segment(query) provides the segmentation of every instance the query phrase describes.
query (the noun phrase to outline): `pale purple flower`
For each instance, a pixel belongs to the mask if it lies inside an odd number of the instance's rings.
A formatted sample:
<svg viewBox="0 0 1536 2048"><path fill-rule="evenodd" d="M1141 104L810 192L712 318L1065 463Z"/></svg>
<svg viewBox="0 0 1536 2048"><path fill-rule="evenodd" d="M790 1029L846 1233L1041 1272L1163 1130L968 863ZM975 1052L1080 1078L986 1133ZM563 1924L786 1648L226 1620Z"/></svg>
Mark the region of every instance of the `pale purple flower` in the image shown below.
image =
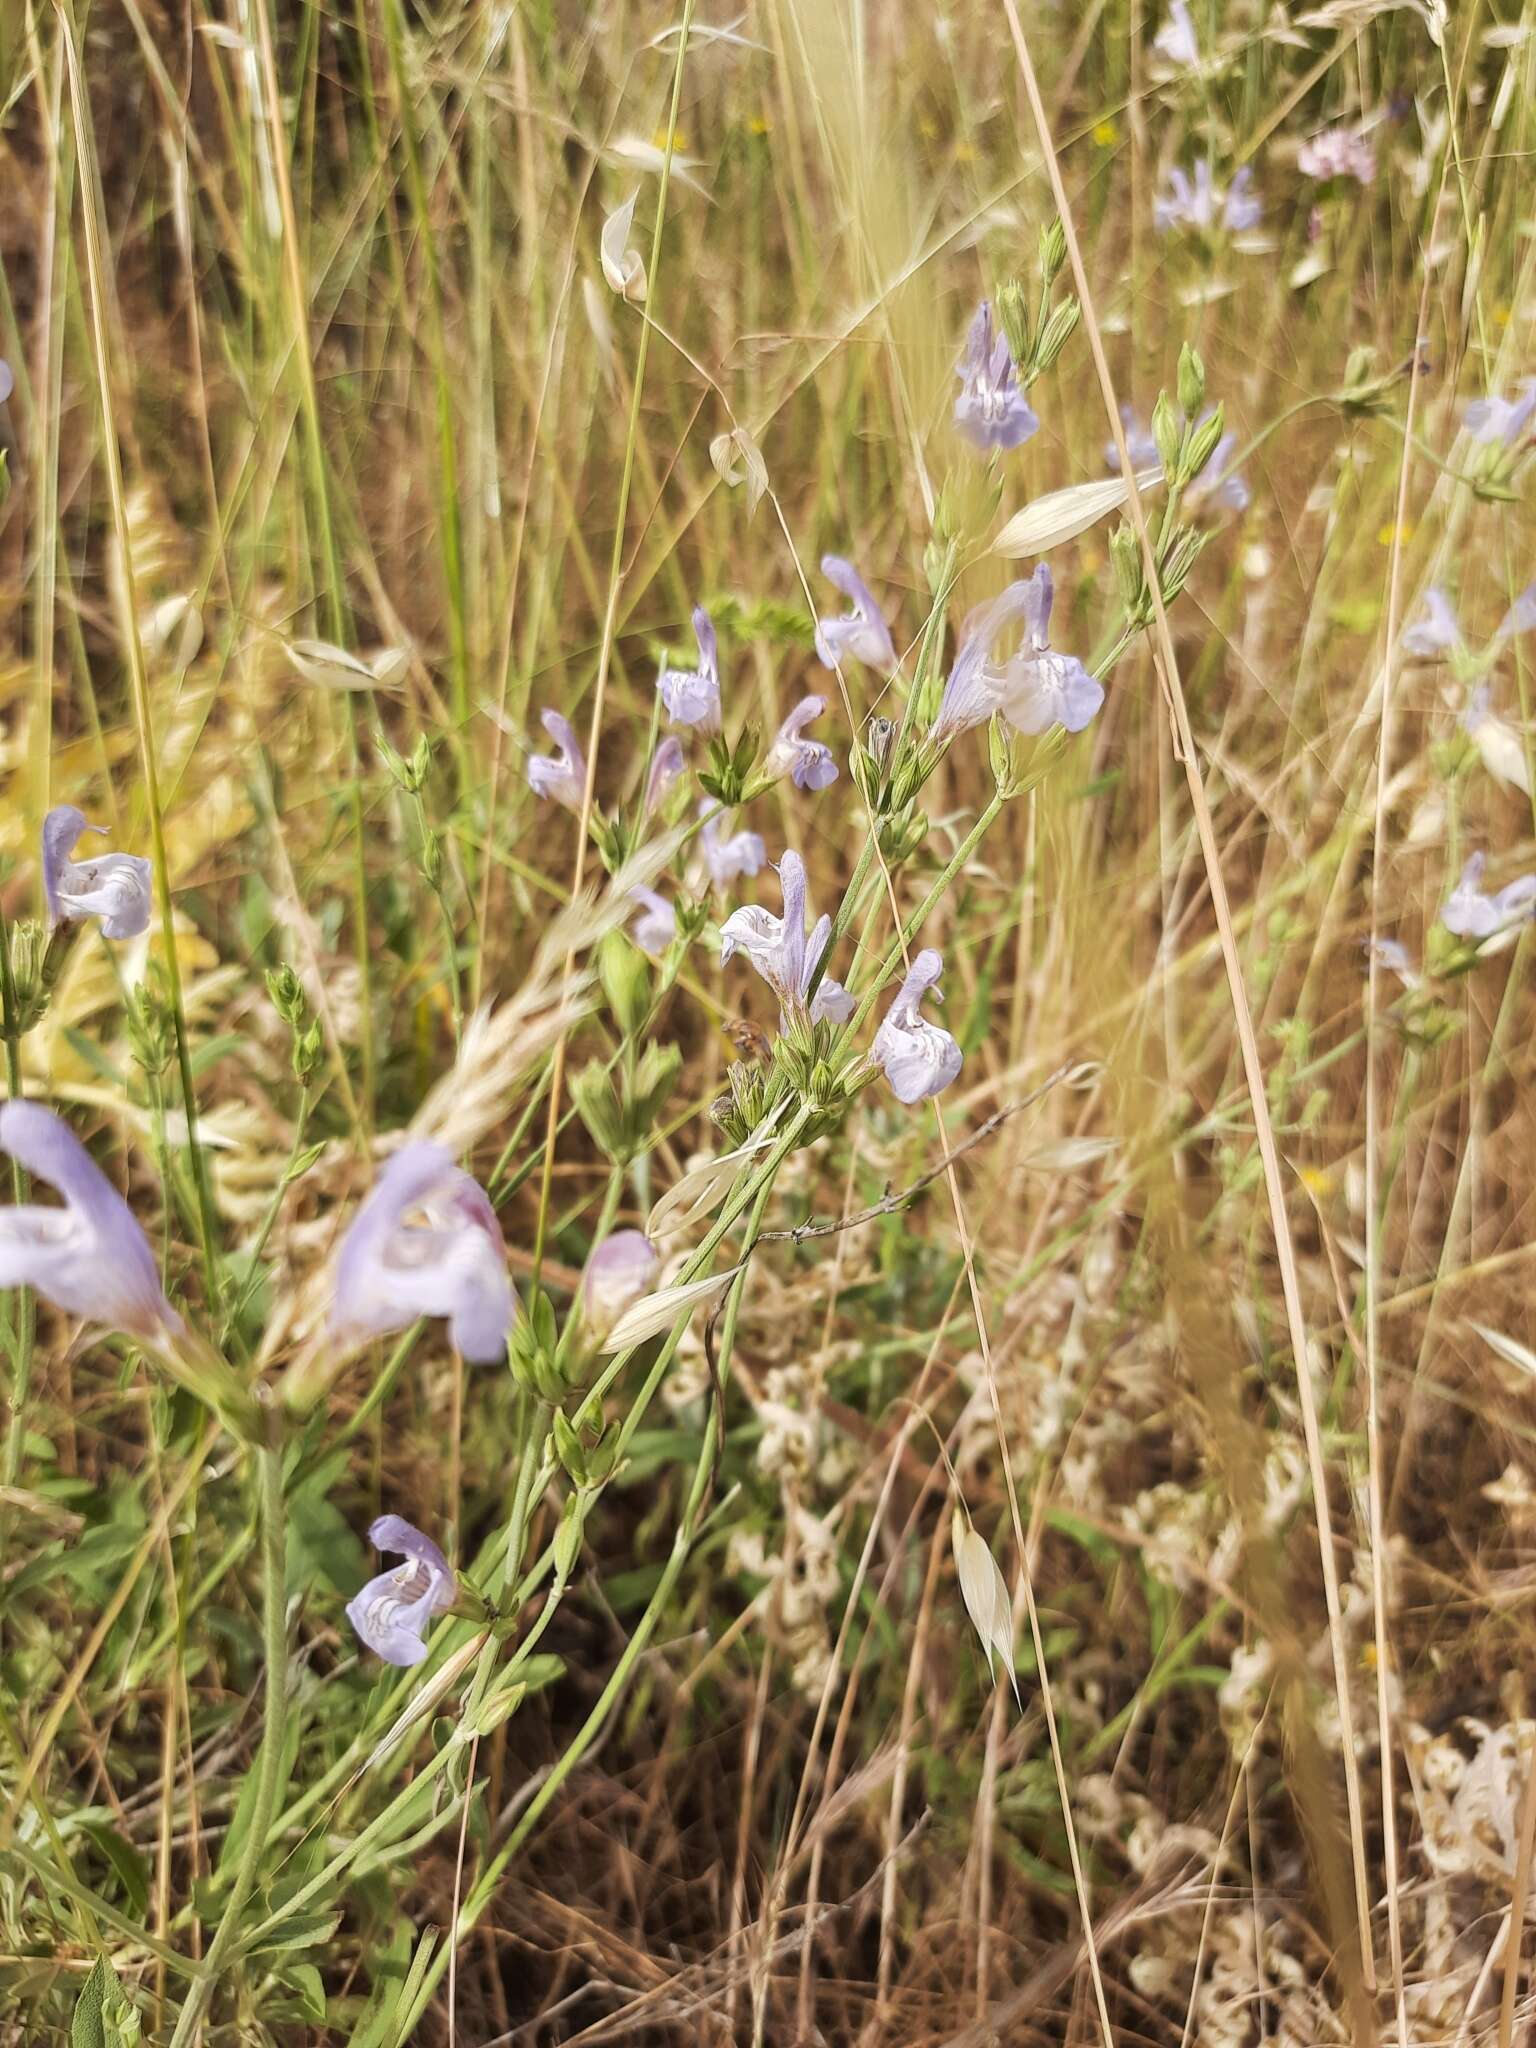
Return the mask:
<svg viewBox="0 0 1536 2048"><path fill-rule="evenodd" d="M1250 492L1244 478L1231 467L1237 440L1236 432L1228 431L1221 435L1206 462L1187 488L1185 500L1192 513L1204 506L1220 506L1234 512L1243 512L1250 502ZM1202 416L1201 423L1212 415L1208 412Z"/></svg>
<svg viewBox="0 0 1536 2048"><path fill-rule="evenodd" d="M419 1665L428 1655L424 1632L435 1615L452 1607L457 1592L455 1574L438 1546L404 1518L391 1514L377 1518L369 1528L369 1540L379 1552L404 1557L404 1564L374 1576L347 1605L346 1613L362 1642L385 1662L398 1668Z"/></svg>
<svg viewBox="0 0 1536 2048"><path fill-rule="evenodd" d="M807 880L803 862L798 852L788 850L777 867L785 907L782 919L755 905L740 906L721 925L721 962L726 965L737 951L745 951L753 966L779 997L783 1025L804 1013L810 981L830 941L832 920L826 913L816 920L807 939ZM853 998L831 976L823 976L810 1003L810 1020L843 1023L853 1012Z"/></svg>
<svg viewBox="0 0 1536 2048"><path fill-rule="evenodd" d="M796 787L809 791L820 791L837 779L838 768L830 749L822 743L803 737L804 728L822 715L826 707L821 696L809 695L800 701L783 721L764 761L764 773L777 780L788 772Z"/></svg>
<svg viewBox="0 0 1536 2048"><path fill-rule="evenodd" d="M645 1234L635 1229L623 1229L611 1233L591 1255L581 1281L580 1302L582 1318L590 1334L601 1342L625 1311L651 1289L660 1268L660 1254Z"/></svg>
<svg viewBox="0 0 1536 2048"><path fill-rule="evenodd" d="M951 1033L921 1017L920 1006L926 994L936 986L944 966L939 952L927 948L916 957L873 1041L872 1055L899 1101L909 1106L937 1094L959 1075L963 1062L962 1051Z"/></svg>
<svg viewBox="0 0 1536 2048"><path fill-rule="evenodd" d="M1490 895L1480 888L1486 858L1480 851L1468 858L1457 884L1442 908L1440 922L1452 934L1480 941L1508 931L1536 915L1536 873L1522 876Z"/></svg>
<svg viewBox="0 0 1536 2048"><path fill-rule="evenodd" d="M1481 444L1499 444L1509 449L1526 433L1536 412L1536 377L1527 377L1516 387L1518 395L1508 399L1495 395L1468 403L1463 414L1465 427L1475 441Z"/></svg>
<svg viewBox="0 0 1536 2048"><path fill-rule="evenodd" d="M954 406L954 419L961 432L980 448L1012 449L1031 438L1040 424L1018 383L1015 366L1006 336L995 329L990 301L982 300L975 312L957 372L963 386Z"/></svg>
<svg viewBox="0 0 1536 2048"><path fill-rule="evenodd" d="M1495 637L1496 645L1530 631L1536 630L1536 582L1533 582L1516 596L1502 620Z"/></svg>
<svg viewBox="0 0 1536 2048"><path fill-rule="evenodd" d="M553 799L577 814L583 809L587 768L585 757L573 728L563 716L550 708L541 713L541 723L556 745L556 756L534 756L528 761L527 775L530 788L540 799Z"/></svg>
<svg viewBox="0 0 1536 2048"><path fill-rule="evenodd" d="M1422 978L1415 968L1412 957L1403 942L1391 938L1379 937L1373 941L1369 939L1362 942L1368 956L1373 956L1379 965L1396 976L1408 990L1415 991L1422 986Z"/></svg>
<svg viewBox="0 0 1536 2048"><path fill-rule="evenodd" d="M64 1197L64 1208L20 1204L0 1210L0 1287L31 1286L59 1309L89 1322L151 1340L179 1335L184 1324L165 1298L154 1253L128 1206L62 1119L39 1104L17 1099L0 1108L0 1149Z"/></svg>
<svg viewBox="0 0 1536 2048"><path fill-rule="evenodd" d="M1243 166L1234 173L1227 191L1223 211L1223 224L1227 231L1234 234L1247 232L1257 227L1262 219L1262 202L1253 191L1253 172L1251 166Z"/></svg>
<svg viewBox="0 0 1536 2048"><path fill-rule="evenodd" d="M1188 7L1183 0L1171 0L1169 18L1154 38L1152 47L1171 64L1182 69L1198 67L1200 55L1198 42Z"/></svg>
<svg viewBox="0 0 1536 2048"><path fill-rule="evenodd" d="M1431 586L1424 593L1420 616L1402 631L1401 642L1404 651L1416 657L1429 658L1462 647L1463 638L1455 609L1443 590L1437 586Z"/></svg>
<svg viewBox="0 0 1536 2048"><path fill-rule="evenodd" d="M1084 730L1105 701L1103 686L1076 657L1059 654L1049 645L1049 624L1054 594L1050 567L1042 561L1025 587L1028 593L1024 608L1025 637L1019 651L1005 666L1001 707L1004 718L1023 734L1034 736L1060 724L1070 733Z"/></svg>
<svg viewBox="0 0 1536 2048"><path fill-rule="evenodd" d="M1033 602L1033 584L1027 580L1016 580L995 598L972 610L963 621L957 651L929 738L940 745L960 733L986 722L1000 707L1007 682L1006 664L995 656L996 643L1006 627L1027 612Z"/></svg>
<svg viewBox="0 0 1536 2048"><path fill-rule="evenodd" d="M1363 187L1373 182L1376 165L1373 151L1362 130L1348 125L1339 125L1321 132L1302 145L1296 160L1302 175L1320 182L1347 177L1353 178Z"/></svg>
<svg viewBox="0 0 1536 2048"><path fill-rule="evenodd" d="M1143 425L1132 404L1122 404L1119 409L1132 467L1138 471L1149 467L1160 466L1161 459L1157 444L1149 428ZM1118 473L1120 469L1120 455L1115 443L1112 439L1104 444L1103 452L1106 467Z"/></svg>
<svg viewBox="0 0 1536 2048"><path fill-rule="evenodd" d="M516 1312L500 1226L483 1188L436 1143L414 1139L388 1160L349 1228L339 1252L329 1330L333 1340L361 1340L406 1329L420 1317L448 1318L453 1344L466 1360L482 1364L501 1359Z"/></svg>
<svg viewBox="0 0 1536 2048"><path fill-rule="evenodd" d="M1169 168L1163 190L1154 199L1154 225L1163 233L1180 226L1209 232L1219 224L1229 233L1242 233L1257 226L1262 216L1262 204L1252 191L1252 168L1244 166L1235 173L1224 195L1215 185L1209 161L1203 157L1195 161L1192 176L1176 165Z"/></svg>
<svg viewBox="0 0 1536 2048"><path fill-rule="evenodd" d="M817 619L815 648L822 666L832 669L852 657L885 676L897 666L892 639L879 606L854 567L844 559L828 553L821 561L822 574L849 600L853 610L841 617Z"/></svg>
<svg viewBox="0 0 1536 2048"><path fill-rule="evenodd" d="M633 887L630 892L631 898L641 907L629 926L631 936L644 952L656 958L665 953L676 937L676 915L674 906L652 889L645 887Z"/></svg>
<svg viewBox="0 0 1536 2048"><path fill-rule="evenodd" d="M717 638L712 622L702 606L695 606L691 617L699 652L699 666L692 670L663 666L658 674L657 687L669 716L677 723L696 728L711 737L722 730L722 718Z"/></svg>
<svg viewBox="0 0 1536 2048"><path fill-rule="evenodd" d="M743 829L728 836L724 835L719 806L708 798L700 801L699 812L706 819L699 830L699 846L711 883L720 887L739 877L756 875L767 862L766 849L762 836L754 831Z"/></svg>
<svg viewBox="0 0 1536 2048"><path fill-rule="evenodd" d="M68 805L52 808L44 818L41 835L43 879L50 925L99 916L103 936L116 941L143 934L150 920L152 866L146 858L119 853L103 854L92 860L75 863L68 856L84 832L105 833L105 828L90 826L79 809Z"/></svg>
<svg viewBox="0 0 1536 2048"><path fill-rule="evenodd" d="M653 757L645 791L643 811L648 815L664 802L673 787L685 771L685 761L681 741L674 735L669 735L660 742Z"/></svg>

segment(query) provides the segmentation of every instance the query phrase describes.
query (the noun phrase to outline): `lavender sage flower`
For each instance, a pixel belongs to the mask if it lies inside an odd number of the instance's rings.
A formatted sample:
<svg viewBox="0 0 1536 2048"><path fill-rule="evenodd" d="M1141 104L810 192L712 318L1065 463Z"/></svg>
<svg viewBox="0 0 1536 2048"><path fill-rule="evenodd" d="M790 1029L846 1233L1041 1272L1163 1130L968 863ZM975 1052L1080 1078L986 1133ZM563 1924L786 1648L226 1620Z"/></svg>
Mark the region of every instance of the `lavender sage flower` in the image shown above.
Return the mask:
<svg viewBox="0 0 1536 2048"><path fill-rule="evenodd" d="M1440 923L1452 934L1479 941L1507 932L1536 916L1536 873L1522 876L1490 895L1482 890L1481 881L1485 866L1485 855L1478 851L1467 860L1457 884L1441 909Z"/></svg>
<svg viewBox="0 0 1536 2048"><path fill-rule="evenodd" d="M718 805L708 798L700 801L699 811L704 820L699 832L699 847L711 883L718 887L740 877L756 875L766 863L766 846L760 834L745 828L725 837Z"/></svg>
<svg viewBox="0 0 1536 2048"><path fill-rule="evenodd" d="M529 784L535 795L542 799L553 799L578 815L583 808L587 768L585 757L573 728L563 716L551 708L541 713L541 722L557 748L556 756L534 756L528 761L527 775Z"/></svg>
<svg viewBox="0 0 1536 2048"><path fill-rule="evenodd" d="M663 803L673 787L685 772L685 760L680 740L674 735L669 735L660 742L653 757L647 781L643 807L644 813L648 816Z"/></svg>
<svg viewBox="0 0 1536 2048"><path fill-rule="evenodd" d="M1464 425L1475 442L1486 445L1499 444L1508 449L1524 436L1536 414L1536 377L1527 377L1517 387L1517 396L1508 399L1495 395L1469 403L1464 410Z"/></svg>
<svg viewBox="0 0 1536 2048"><path fill-rule="evenodd" d="M184 1326L164 1295L155 1255L130 1209L63 1120L41 1105L17 1099L0 1108L0 1149L64 1197L63 1209L19 1204L0 1211L0 1287L30 1286L65 1313L151 1341L179 1336Z"/></svg>
<svg viewBox="0 0 1536 2048"><path fill-rule="evenodd" d="M500 1226L483 1188L436 1143L416 1139L406 1144L385 1165L345 1235L338 1258L329 1330L335 1341L362 1340L406 1329L420 1317L447 1318L454 1347L470 1362L486 1363L501 1359L516 1312Z"/></svg>
<svg viewBox="0 0 1536 2048"><path fill-rule="evenodd" d="M1032 437L1040 425L1020 386L1006 335L995 329L990 301L982 300L973 317L964 351L956 370L963 386L954 406L955 424L979 448L1012 449Z"/></svg>
<svg viewBox="0 0 1536 2048"><path fill-rule="evenodd" d="M1132 467L1138 471L1151 467L1160 467L1161 459L1156 441L1131 404L1122 403L1119 410ZM1103 445L1105 467L1117 474L1120 470L1120 455L1112 438Z"/></svg>
<svg viewBox="0 0 1536 2048"><path fill-rule="evenodd" d="M372 1577L347 1605L346 1613L362 1642L386 1663L402 1668L418 1665L428 1656L425 1632L433 1616L452 1607L457 1591L455 1575L438 1546L404 1518L391 1514L377 1518L369 1528L369 1541L382 1553L402 1556L406 1563Z"/></svg>
<svg viewBox="0 0 1536 2048"><path fill-rule="evenodd" d="M722 730L722 720L717 636L709 616L702 606L695 606L691 617L699 652L699 668L690 670L663 666L658 673L656 686L670 717L677 723L693 727L712 737Z"/></svg>
<svg viewBox="0 0 1536 2048"><path fill-rule="evenodd" d="M1420 616L1405 627L1401 635L1401 644L1404 652L1421 658L1432 658L1441 653L1459 649L1463 644L1463 637L1454 606L1440 587L1432 586L1425 591Z"/></svg>
<svg viewBox="0 0 1536 2048"><path fill-rule="evenodd" d="M818 658L823 666L832 670L851 657L886 676L897 666L893 643L881 610L855 568L844 559L830 553L821 559L822 574L851 602L852 610L841 617L817 619L815 644Z"/></svg>
<svg viewBox="0 0 1536 2048"><path fill-rule="evenodd" d="M821 696L808 695L799 702L783 721L764 761L764 773L777 780L788 773L797 788L812 792L821 790L837 779L838 768L830 749L822 743L803 737L804 728L822 715L826 707Z"/></svg>
<svg viewBox="0 0 1536 2048"><path fill-rule="evenodd" d="M1407 990L1414 992L1422 987L1422 978L1415 967L1411 954L1402 942L1394 938L1379 937L1373 941L1368 939L1361 942L1368 957L1374 957L1379 966L1395 975Z"/></svg>
<svg viewBox="0 0 1536 2048"><path fill-rule="evenodd" d="M1252 192L1252 170L1245 166L1235 173L1225 195L1215 186L1209 160L1202 157L1195 162L1192 177L1176 164L1168 170L1164 188L1154 199L1154 224L1161 233L1183 226L1210 233L1218 224L1229 233L1242 233L1257 226L1262 216L1262 204Z"/></svg>
<svg viewBox="0 0 1536 2048"><path fill-rule="evenodd" d="M1376 167L1374 153L1362 130L1348 125L1338 125L1308 139L1298 153L1297 164L1302 175L1320 182L1347 177L1352 178L1363 187L1373 182Z"/></svg>
<svg viewBox="0 0 1536 2048"><path fill-rule="evenodd" d="M958 648L929 737L939 745L989 720L1000 707L1006 685L1006 665L995 657L995 646L1005 627L1024 614L1032 602L1032 583L1016 579L997 597L970 611L962 624Z"/></svg>
<svg viewBox="0 0 1536 2048"><path fill-rule="evenodd" d="M1175 67L1181 69L1193 69L1198 67L1200 59L1199 45L1186 0L1171 0L1169 18L1153 39L1153 49Z"/></svg>
<svg viewBox="0 0 1536 2048"><path fill-rule="evenodd" d="M50 925L99 916L103 936L116 941L143 934L150 920L152 866L147 858L112 852L78 864L68 856L84 832L105 833L105 828L90 826L81 811L68 805L52 808L44 818L41 835L43 879Z"/></svg>
<svg viewBox="0 0 1536 2048"><path fill-rule="evenodd" d="M920 1006L925 995L935 988L943 969L940 953L926 948L916 957L874 1039L871 1052L898 1100L909 1106L937 1094L959 1075L964 1059L960 1048L951 1033L921 1017Z"/></svg>
<svg viewBox="0 0 1536 2048"><path fill-rule="evenodd" d="M638 1229L623 1229L611 1233L591 1255L581 1281L580 1304L582 1319L589 1334L598 1342L606 1338L622 1314L652 1288L660 1267L660 1255L650 1239Z"/></svg>
<svg viewBox="0 0 1536 2048"><path fill-rule="evenodd" d="M1060 654L1049 645L1049 624L1054 594L1053 579L1048 564L1041 562L1025 586L1027 594L1023 609L1026 636L1018 653L1005 665L1001 708L1004 718L1025 736L1042 733L1059 724L1070 733L1084 730L1105 701L1103 686L1076 657Z"/></svg>
<svg viewBox="0 0 1536 2048"><path fill-rule="evenodd" d="M805 1014L810 981L830 941L832 920L826 913L816 920L806 939L807 885L804 863L798 853L789 849L777 865L785 911L780 919L758 905L744 905L732 912L721 926L721 962L725 964L741 950L779 998L783 1027ZM831 976L823 976L809 1005L811 1022L828 1019L841 1025L853 1012L853 998Z"/></svg>
<svg viewBox="0 0 1536 2048"><path fill-rule="evenodd" d="M664 954L676 937L676 915L674 906L649 887L635 887L629 892L640 908L629 928L632 937L644 952L654 957Z"/></svg>

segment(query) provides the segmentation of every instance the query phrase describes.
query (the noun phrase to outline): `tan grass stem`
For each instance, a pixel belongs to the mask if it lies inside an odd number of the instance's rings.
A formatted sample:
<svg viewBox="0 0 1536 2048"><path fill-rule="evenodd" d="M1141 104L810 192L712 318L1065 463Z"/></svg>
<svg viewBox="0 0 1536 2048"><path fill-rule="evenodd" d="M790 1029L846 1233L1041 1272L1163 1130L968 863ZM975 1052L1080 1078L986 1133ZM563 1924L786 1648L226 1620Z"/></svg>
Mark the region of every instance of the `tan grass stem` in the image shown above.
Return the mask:
<svg viewBox="0 0 1536 2048"><path fill-rule="evenodd" d="M1183 763L1220 941L1260 1155L1295 1370L1314 1501L1340 1725L1353 1868L1360 1965L1365 1989L1374 1991L1375 1979L1363 1812L1338 1573L1317 1402L1310 1375L1307 1333L1277 1147L1220 857L1141 497L1137 487L1098 319L1050 125L1015 0L1002 0L1066 245L1108 421L1129 491L1127 510L1141 550L1143 570L1154 611L1154 650L1175 751Z"/></svg>

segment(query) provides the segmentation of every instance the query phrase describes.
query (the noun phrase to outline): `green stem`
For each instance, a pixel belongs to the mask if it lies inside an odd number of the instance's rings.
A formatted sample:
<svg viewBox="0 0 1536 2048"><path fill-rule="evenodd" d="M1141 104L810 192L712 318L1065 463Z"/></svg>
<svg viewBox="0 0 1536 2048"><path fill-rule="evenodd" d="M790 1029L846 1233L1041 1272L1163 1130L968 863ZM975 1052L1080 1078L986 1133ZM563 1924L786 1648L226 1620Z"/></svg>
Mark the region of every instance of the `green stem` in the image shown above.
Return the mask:
<svg viewBox="0 0 1536 2048"><path fill-rule="evenodd" d="M846 1041L852 1043L860 1026L903 958L906 948L990 828L1003 806L1004 798L995 792L964 841L934 883L918 908L906 921L861 1001L845 1033Z"/></svg>
<svg viewBox="0 0 1536 2048"><path fill-rule="evenodd" d="M286 1692L286 1587L282 1489L282 1454L274 1417L268 1417L270 1440L256 1451L261 1531L261 1564L263 1584L264 1712L261 1744L256 1766L257 1786L231 1889L213 1941L179 2015L169 2048L185 2048L196 2036L220 1975L240 1938L242 1916L257 1879L282 1786L285 1742Z"/></svg>
<svg viewBox="0 0 1536 2048"><path fill-rule="evenodd" d="M692 1546L697 1516L705 1499L714 1462L715 1442L724 1420L718 1405L710 1415L693 1473L688 1498L664 1569L646 1608L592 1710L521 1815L508 1838L487 1865L465 1901L453 1928L453 1942L460 1941L489 1903L505 1871L542 1816L601 1731L649 1641L680 1576ZM722 1380L727 1372L746 1275L744 1268L734 1281L722 1326L720 1369ZM400 2038L407 2038L448 1965L450 1942L439 1953L420 1988ZM757 1185L747 1232L748 1242L755 1236L773 1183L767 1175Z"/></svg>

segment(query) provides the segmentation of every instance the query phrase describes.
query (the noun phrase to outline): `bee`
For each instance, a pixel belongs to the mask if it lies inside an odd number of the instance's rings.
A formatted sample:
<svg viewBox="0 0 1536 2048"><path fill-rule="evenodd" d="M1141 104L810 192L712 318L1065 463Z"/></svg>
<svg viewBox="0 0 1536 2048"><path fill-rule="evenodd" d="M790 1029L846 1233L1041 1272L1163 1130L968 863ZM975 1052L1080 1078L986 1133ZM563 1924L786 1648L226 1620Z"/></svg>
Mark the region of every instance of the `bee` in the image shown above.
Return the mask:
<svg viewBox="0 0 1536 2048"><path fill-rule="evenodd" d="M721 1027L740 1055L749 1062L756 1063L766 1061L771 1054L771 1041L758 1025L745 1018L730 1018Z"/></svg>

